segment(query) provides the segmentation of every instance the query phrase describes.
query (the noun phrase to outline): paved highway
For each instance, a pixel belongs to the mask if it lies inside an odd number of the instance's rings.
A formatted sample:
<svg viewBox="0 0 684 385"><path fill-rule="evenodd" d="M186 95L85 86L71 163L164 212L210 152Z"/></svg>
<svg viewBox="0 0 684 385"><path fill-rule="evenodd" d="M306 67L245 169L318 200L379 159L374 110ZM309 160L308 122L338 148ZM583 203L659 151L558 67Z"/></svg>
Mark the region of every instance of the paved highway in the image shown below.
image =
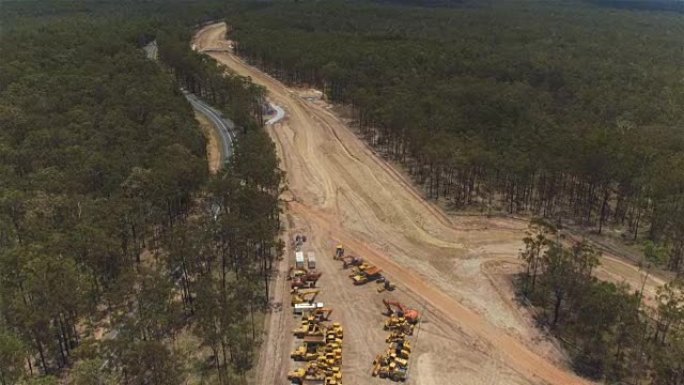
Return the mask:
<svg viewBox="0 0 684 385"><path fill-rule="evenodd" d="M221 145L222 149L221 154L221 165L224 165L233 154L233 146L235 138L235 124L229 119L223 116L222 113L207 104L188 91L182 90L185 96L195 110L206 116L216 128L221 140Z"/></svg>
<svg viewBox="0 0 684 385"><path fill-rule="evenodd" d="M217 130L221 141L220 165L223 166L233 154L233 145L235 137L235 124L229 119L224 117L222 113L210 106L193 94L186 90L182 89L183 94L190 103L194 109L207 117ZM156 40L143 47L147 58L154 61L158 61L158 48Z"/></svg>

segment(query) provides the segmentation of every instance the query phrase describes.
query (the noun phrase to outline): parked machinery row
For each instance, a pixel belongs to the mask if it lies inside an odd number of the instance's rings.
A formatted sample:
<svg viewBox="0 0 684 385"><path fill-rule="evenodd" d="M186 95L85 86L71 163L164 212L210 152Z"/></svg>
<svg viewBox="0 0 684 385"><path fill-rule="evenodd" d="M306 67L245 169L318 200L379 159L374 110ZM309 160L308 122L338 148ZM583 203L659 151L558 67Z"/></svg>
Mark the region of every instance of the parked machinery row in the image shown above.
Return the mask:
<svg viewBox="0 0 684 385"><path fill-rule="evenodd" d="M339 260L343 262L343 268L346 269L351 267L352 271L349 275L354 285L361 285L373 281L383 285L377 288L378 292L391 291L395 289L395 287L382 273L382 269L364 261L363 258L354 256L344 256L345 252L342 245L337 245L333 259Z"/></svg>
<svg viewBox="0 0 684 385"><path fill-rule="evenodd" d="M413 335L415 326L419 321L421 316L419 312L398 302L383 299L383 303L386 309L387 318L384 324L384 330L391 332L386 339L388 350L376 356L373 364L372 375L382 378L386 378L395 381L406 381L408 374L408 369L411 347L408 337ZM334 255L334 259L342 261L344 269L353 269L349 275L355 285L361 285L373 281L384 284L378 287L377 292L392 291L396 288L382 273L381 269L365 261L362 257L346 256L342 245L338 245Z"/></svg>
<svg viewBox="0 0 684 385"><path fill-rule="evenodd" d="M325 306L320 302L315 302L316 298L321 291L315 287L322 273L315 271L315 260L309 252L308 269L303 266L301 259L301 254L296 255L294 267L289 270L288 279L292 280L291 287L291 302L294 314L301 314L301 325L292 331L296 338L301 339L301 343L290 355L295 362L304 362L304 366L296 369L288 373L287 378L292 384L303 385L313 384L330 385L342 385L342 374L341 370L342 358L343 326L336 322L331 322L330 317L333 309ZM301 242L297 251L301 253ZM300 238L306 240L305 236Z"/></svg>
<svg viewBox="0 0 684 385"><path fill-rule="evenodd" d="M391 331L386 341L389 345L388 350L381 354L377 355L373 363L372 375L389 379L393 381L403 381L407 380L409 359L411 352L411 346L407 336L412 336L415 325L420 321L420 314L417 310L411 309L400 303L383 299L383 303L388 311L384 314L388 316L383 329Z"/></svg>
<svg viewBox="0 0 684 385"><path fill-rule="evenodd" d="M336 322L328 322L332 309L322 308L303 314L300 326L292 331L296 338L301 339L301 343L290 355L293 360L300 362L306 362L304 366L289 372L287 378L295 384L303 385L309 383L313 383L329 385L342 385L342 372L341 374L343 340L344 334L342 326Z"/></svg>

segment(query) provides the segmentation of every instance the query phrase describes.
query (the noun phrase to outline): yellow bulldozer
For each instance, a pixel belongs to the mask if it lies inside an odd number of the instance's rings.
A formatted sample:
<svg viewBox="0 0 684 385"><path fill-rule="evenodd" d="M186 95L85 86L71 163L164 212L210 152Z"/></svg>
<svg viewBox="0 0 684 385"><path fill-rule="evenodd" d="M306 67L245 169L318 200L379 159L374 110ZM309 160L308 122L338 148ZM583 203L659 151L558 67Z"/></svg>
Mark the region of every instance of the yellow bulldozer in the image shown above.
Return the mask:
<svg viewBox="0 0 684 385"><path fill-rule="evenodd" d="M387 354L389 355L393 358L398 358L408 360L410 356L410 350L398 348L389 348Z"/></svg>
<svg viewBox="0 0 684 385"><path fill-rule="evenodd" d="M409 352L410 353L412 349L412 348L409 342L407 341L401 340L403 341L397 341L391 342L389 346L391 350L392 349L396 349L405 350Z"/></svg>
<svg viewBox="0 0 684 385"><path fill-rule="evenodd" d="M296 329L293 330L293 334L298 338L311 337L322 337L326 336L326 328L318 323L311 323L307 321L303 321L301 325Z"/></svg>
<svg viewBox="0 0 684 385"><path fill-rule="evenodd" d="M297 369L288 373L287 379L296 383L301 384L315 383L319 384L323 383L328 384L341 384L342 376L340 367L336 365L331 365L327 363L325 357L321 357L315 361L309 362L305 367Z"/></svg>
<svg viewBox="0 0 684 385"><path fill-rule="evenodd" d="M388 354L383 355L378 355L373 362L372 376L376 376L382 378L388 378L394 381L405 381L407 377L407 368L408 362L406 360L392 356Z"/></svg>
<svg viewBox="0 0 684 385"><path fill-rule="evenodd" d="M404 342L407 336L408 335L401 330L395 329L397 330L392 330L390 334L386 339L387 344L388 343L399 342Z"/></svg>
<svg viewBox="0 0 684 385"><path fill-rule="evenodd" d="M298 384L302 384L306 381L312 381L325 382L327 377L325 371L318 367L318 364L315 362L311 362L305 367L296 369L288 373L287 379L293 382Z"/></svg>
<svg viewBox="0 0 684 385"><path fill-rule="evenodd" d="M319 356L327 351L326 346L326 340L323 336L304 337L303 343L299 346L292 352L290 356L293 360L298 361L309 361L316 360Z"/></svg>
<svg viewBox="0 0 684 385"><path fill-rule="evenodd" d="M384 328L385 330L398 331L406 335L412 335L413 333L414 325L404 318L404 317L392 316L385 321Z"/></svg>
<svg viewBox="0 0 684 385"><path fill-rule="evenodd" d="M336 322L337 323L333 323L331 327L327 330L326 337L326 341L331 342L333 342L337 340L342 340L343 338L343 328L340 324Z"/></svg>

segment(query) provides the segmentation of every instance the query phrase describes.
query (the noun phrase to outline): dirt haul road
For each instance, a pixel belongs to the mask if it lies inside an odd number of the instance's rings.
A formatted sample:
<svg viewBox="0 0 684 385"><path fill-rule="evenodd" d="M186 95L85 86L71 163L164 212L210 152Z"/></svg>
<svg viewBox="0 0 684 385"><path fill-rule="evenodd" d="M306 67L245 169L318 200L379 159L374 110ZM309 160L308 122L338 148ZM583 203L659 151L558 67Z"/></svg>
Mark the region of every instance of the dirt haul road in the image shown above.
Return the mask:
<svg viewBox="0 0 684 385"><path fill-rule="evenodd" d="M505 385L546 383L560 385L591 383L572 374L558 348L536 330L527 314L515 306L506 276L518 268L516 258L526 223L502 219L451 219L423 198L402 175L378 157L322 102L301 91L291 89L227 52L228 44L224 39L226 24L216 24L200 30L192 43L232 70L266 87L272 100L288 113L284 121L267 129L276 144L282 167L287 173L287 213L289 234L304 233L310 238L304 249L317 252L319 269L325 273L320 282L322 292L319 299L335 309L332 318L345 326L345 342L343 356L344 383L361 385L387 383L370 375L372 357L386 349L381 300L386 296L423 311L424 317L417 335L413 337L409 383L422 385L461 384ZM298 322L290 314L286 282L281 280L275 296L284 302L284 310L271 318L258 376L259 384L284 384L286 372L295 366L287 356L294 346L291 330ZM377 294L375 283L355 288L338 262L330 258L338 241L344 245L348 254L359 255L382 268L390 280L398 285L398 290L388 295Z"/></svg>

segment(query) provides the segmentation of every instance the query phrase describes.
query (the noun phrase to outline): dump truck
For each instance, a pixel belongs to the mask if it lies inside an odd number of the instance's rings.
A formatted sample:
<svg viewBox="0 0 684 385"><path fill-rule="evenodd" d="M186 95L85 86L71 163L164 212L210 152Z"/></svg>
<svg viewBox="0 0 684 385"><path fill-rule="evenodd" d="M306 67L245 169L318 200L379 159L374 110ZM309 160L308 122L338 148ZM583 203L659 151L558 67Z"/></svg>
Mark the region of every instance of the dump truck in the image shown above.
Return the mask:
<svg viewBox="0 0 684 385"><path fill-rule="evenodd" d="M385 278L381 275L382 270L380 268L373 266L365 269L361 271L357 274L351 277L353 281L354 285L362 285L368 282L377 280Z"/></svg>

